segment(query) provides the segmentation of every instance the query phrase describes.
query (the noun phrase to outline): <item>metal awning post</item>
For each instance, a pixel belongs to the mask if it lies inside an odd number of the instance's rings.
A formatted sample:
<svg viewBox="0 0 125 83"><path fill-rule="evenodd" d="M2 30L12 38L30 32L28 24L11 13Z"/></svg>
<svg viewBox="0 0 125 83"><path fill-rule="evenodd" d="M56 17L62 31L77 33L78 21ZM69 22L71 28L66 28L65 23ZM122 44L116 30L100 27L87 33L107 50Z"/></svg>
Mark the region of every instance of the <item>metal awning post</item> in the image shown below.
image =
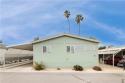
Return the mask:
<svg viewBox="0 0 125 83"><path fill-rule="evenodd" d="M113 68L114 66L114 53L113 55Z"/></svg>
<svg viewBox="0 0 125 83"><path fill-rule="evenodd" d="M103 55L103 65L104 63L104 53Z"/></svg>
<svg viewBox="0 0 125 83"><path fill-rule="evenodd" d="M6 52L3 56L3 61L4 59L3 64L4 70L5 68L5 56Z"/></svg>
<svg viewBox="0 0 125 83"><path fill-rule="evenodd" d="M3 56L3 61L4 59L3 64L4 70L5 68L6 61L4 60L6 60L5 57L5 56L9 50L10 49L7 49Z"/></svg>
<svg viewBox="0 0 125 83"><path fill-rule="evenodd" d="M19 64L19 55L20 53L21 55L22 50L23 51L22 49L19 53L19 54L18 54L17 53L18 59L18 66Z"/></svg>

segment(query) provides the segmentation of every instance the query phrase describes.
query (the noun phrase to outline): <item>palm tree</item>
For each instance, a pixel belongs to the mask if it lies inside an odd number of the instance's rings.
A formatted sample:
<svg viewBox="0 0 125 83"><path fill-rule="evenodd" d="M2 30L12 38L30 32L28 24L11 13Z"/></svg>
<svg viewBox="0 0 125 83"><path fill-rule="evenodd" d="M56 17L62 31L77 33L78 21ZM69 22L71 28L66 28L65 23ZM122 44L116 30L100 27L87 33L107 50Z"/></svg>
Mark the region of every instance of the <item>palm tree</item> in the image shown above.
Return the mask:
<svg viewBox="0 0 125 83"><path fill-rule="evenodd" d="M76 17L75 21L76 21L79 26L79 37L80 35L80 22L85 18L80 14L79 13Z"/></svg>
<svg viewBox="0 0 125 83"><path fill-rule="evenodd" d="M2 43L2 40L0 40L0 43Z"/></svg>
<svg viewBox="0 0 125 83"><path fill-rule="evenodd" d="M65 16L68 20L69 30L69 34L70 32L70 25L69 20L70 12L67 10L65 10L64 14Z"/></svg>
<svg viewBox="0 0 125 83"><path fill-rule="evenodd" d="M35 37L37 38L34 38L34 42L35 41L39 40L39 37Z"/></svg>
<svg viewBox="0 0 125 83"><path fill-rule="evenodd" d="M96 40L96 38L95 38L91 36L88 38Z"/></svg>

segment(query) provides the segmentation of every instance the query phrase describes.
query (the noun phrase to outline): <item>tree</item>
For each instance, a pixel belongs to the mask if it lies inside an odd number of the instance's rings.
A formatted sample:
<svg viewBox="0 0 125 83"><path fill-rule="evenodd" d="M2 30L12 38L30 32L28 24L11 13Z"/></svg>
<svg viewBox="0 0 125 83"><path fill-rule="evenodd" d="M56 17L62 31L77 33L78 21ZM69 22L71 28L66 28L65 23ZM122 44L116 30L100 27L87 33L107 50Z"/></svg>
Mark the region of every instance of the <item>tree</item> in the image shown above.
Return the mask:
<svg viewBox="0 0 125 83"><path fill-rule="evenodd" d="M88 38L92 39L96 39L95 40L97 39L91 36Z"/></svg>
<svg viewBox="0 0 125 83"><path fill-rule="evenodd" d="M0 42L1 43L3 43L1 39Z"/></svg>
<svg viewBox="0 0 125 83"><path fill-rule="evenodd" d="M112 48L115 46L111 45L107 45L105 46L101 46L100 45L99 50Z"/></svg>
<svg viewBox="0 0 125 83"><path fill-rule="evenodd" d="M112 45L108 45L107 48L111 48L115 46Z"/></svg>
<svg viewBox="0 0 125 83"><path fill-rule="evenodd" d="M80 35L80 23L84 18L81 14L77 14L79 15L76 15L76 19L75 20L76 22L79 26L79 37Z"/></svg>
<svg viewBox="0 0 125 83"><path fill-rule="evenodd" d="M64 14L68 21L69 29L69 34L70 32L70 24L69 20L70 12L67 10L65 10Z"/></svg>
<svg viewBox="0 0 125 83"><path fill-rule="evenodd" d="M34 41L39 40L39 37L35 37L37 38L34 38Z"/></svg>
<svg viewBox="0 0 125 83"><path fill-rule="evenodd" d="M100 50L105 49L106 49L106 46L100 46L98 49Z"/></svg>

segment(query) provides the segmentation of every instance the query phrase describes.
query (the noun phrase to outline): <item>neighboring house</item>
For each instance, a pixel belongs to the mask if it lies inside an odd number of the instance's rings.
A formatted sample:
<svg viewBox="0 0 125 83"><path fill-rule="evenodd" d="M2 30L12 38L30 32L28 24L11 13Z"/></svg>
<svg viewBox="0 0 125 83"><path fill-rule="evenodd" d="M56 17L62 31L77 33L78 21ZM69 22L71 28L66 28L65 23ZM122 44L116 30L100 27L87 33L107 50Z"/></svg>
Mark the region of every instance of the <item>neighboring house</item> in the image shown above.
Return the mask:
<svg viewBox="0 0 125 83"><path fill-rule="evenodd" d="M6 46L1 43L0 44L0 64L3 64L4 60L4 54L5 54L7 50L6 51Z"/></svg>
<svg viewBox="0 0 125 83"><path fill-rule="evenodd" d="M58 68L56 67L65 68L71 68L75 65L80 65L84 67L92 67L96 65L98 65L98 47L99 41L98 41L94 39L84 38L80 36L77 36L69 34L62 34L58 35L43 39L32 42L33 46L33 58L34 62L39 62L37 63L43 62L44 65L48 68Z"/></svg>

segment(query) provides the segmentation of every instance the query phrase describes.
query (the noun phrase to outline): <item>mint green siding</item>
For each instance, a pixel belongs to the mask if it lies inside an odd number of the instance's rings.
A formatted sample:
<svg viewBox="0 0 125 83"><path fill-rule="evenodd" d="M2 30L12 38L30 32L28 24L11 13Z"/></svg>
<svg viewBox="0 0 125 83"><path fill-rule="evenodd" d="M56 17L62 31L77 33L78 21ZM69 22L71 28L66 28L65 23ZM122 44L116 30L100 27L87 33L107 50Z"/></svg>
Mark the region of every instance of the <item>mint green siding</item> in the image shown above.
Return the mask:
<svg viewBox="0 0 125 83"><path fill-rule="evenodd" d="M92 67L96 65L98 65L98 43L96 43L84 40L79 39L66 36L62 36L64 37L61 37L45 41L34 44L33 45L33 50L34 50L33 52L34 62L39 62L40 64L41 60L47 68L58 68L56 67L65 68L71 68L75 65L77 64L82 66L85 67ZM65 48L69 45L74 45L72 46L79 45L93 45L95 46L95 50L88 50L80 51L73 53L67 53L67 48ZM43 46L51 46L51 53L43 53Z"/></svg>

